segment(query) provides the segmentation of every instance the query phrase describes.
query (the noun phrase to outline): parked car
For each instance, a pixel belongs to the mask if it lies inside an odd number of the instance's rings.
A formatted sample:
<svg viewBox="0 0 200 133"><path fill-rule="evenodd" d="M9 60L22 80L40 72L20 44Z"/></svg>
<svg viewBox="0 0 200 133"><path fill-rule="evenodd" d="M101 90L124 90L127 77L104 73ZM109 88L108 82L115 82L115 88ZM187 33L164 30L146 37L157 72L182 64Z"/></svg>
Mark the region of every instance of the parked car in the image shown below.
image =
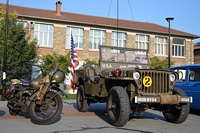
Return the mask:
<svg viewBox="0 0 200 133"><path fill-rule="evenodd" d="M184 90L187 95L187 96L191 96L193 97L193 101L190 105L191 110L192 109L196 109L200 110L200 64L192 64L190 65L176 66L169 69L169 70L175 72L173 71L179 72L179 76L181 81L176 82L174 86L174 87L181 88L183 90Z"/></svg>
<svg viewBox="0 0 200 133"><path fill-rule="evenodd" d="M152 109L157 110L162 112L167 121L178 124L183 122L187 119L190 109L189 104L193 98L187 96L184 91L178 88L174 88L174 84L179 78L178 73L165 70L150 69L148 54L147 50L119 47L107 46L103 46L99 46L100 66L101 67L97 67L92 64L85 64L75 71L74 77L74 82L76 86L77 90L77 94L76 98L77 103L77 107L80 112L87 112L89 108L91 103L106 102L107 115L109 119L111 124L118 127L121 127L125 125L129 119L130 113L140 112L140 113L148 109ZM137 62L132 60L138 60Z"/></svg>

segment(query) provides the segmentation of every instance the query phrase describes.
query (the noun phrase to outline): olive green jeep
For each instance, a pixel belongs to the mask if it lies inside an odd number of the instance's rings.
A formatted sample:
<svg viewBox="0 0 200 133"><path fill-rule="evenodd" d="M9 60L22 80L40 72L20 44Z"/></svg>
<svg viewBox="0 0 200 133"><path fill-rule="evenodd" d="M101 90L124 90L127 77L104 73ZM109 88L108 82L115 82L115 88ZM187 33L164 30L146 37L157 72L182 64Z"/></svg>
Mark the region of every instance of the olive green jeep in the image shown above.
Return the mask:
<svg viewBox="0 0 200 133"><path fill-rule="evenodd" d="M100 46L99 50L100 62L100 68L96 68L93 64L87 64L83 65L80 69L75 71L74 81L78 89L77 92L77 100L76 98L77 106L79 111L84 112L88 111L90 103L106 102L107 112L109 119L111 124L115 126L123 126L128 122L130 113L138 112L142 112L148 109L154 109L162 112L167 121L174 123L180 123L184 122L187 118L189 114L189 103L192 102L192 97L187 97L183 90L178 88L174 88L174 85L177 80L179 80L179 73L163 70L150 69L148 55L148 51L139 49L117 47L105 46Z"/></svg>

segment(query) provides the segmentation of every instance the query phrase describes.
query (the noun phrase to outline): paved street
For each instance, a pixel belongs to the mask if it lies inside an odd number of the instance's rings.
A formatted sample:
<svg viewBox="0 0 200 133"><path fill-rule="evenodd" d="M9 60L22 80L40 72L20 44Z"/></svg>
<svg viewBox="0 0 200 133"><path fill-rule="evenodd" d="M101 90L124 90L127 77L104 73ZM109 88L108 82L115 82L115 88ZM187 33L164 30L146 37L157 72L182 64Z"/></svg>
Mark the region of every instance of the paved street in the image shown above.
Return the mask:
<svg viewBox="0 0 200 133"><path fill-rule="evenodd" d="M103 133L144 133L199 133L200 114L190 114L188 118L184 123L180 124L173 124L166 121L161 112L151 110L147 110L147 111L141 114L135 113L137 114L132 115L130 120L124 127L118 128L110 125L108 119L106 115L106 108L105 104L91 104L89 111L85 113L78 112L76 106L75 100L63 100L64 106L63 112L59 120L54 123L50 125L36 125L31 122L27 115L23 114L19 114L19 116L10 116L7 109L5 101L0 101L0 133L58 133Z"/></svg>

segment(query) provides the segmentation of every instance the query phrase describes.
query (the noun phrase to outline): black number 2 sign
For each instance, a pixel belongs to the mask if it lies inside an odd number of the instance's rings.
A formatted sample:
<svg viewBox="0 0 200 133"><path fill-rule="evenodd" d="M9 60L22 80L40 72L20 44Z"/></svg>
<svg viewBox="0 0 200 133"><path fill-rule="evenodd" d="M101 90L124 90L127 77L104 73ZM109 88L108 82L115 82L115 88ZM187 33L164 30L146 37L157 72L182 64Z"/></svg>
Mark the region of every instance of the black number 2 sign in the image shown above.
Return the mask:
<svg viewBox="0 0 200 133"><path fill-rule="evenodd" d="M143 79L143 85L146 87L150 87L152 85L152 81L151 77L147 76L146 75Z"/></svg>

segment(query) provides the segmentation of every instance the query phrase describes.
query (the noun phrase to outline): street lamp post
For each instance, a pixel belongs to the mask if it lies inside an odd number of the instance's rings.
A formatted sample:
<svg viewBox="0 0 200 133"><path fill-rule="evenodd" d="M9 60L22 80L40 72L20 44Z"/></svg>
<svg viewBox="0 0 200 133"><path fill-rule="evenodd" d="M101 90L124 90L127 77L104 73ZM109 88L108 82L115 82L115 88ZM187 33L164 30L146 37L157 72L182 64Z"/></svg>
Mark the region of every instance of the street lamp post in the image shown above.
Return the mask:
<svg viewBox="0 0 200 133"><path fill-rule="evenodd" d="M167 20L169 24L168 33L168 68L170 68L170 21L174 20L174 18L173 17L169 17L165 19Z"/></svg>
<svg viewBox="0 0 200 133"><path fill-rule="evenodd" d="M4 52L3 67L3 83L2 90L3 90L6 84L6 70L7 56L7 48L8 34L8 6L9 0L6 0L6 23L5 21L6 25L5 29L6 27L5 34L5 39ZM1 100L3 101L4 100L4 96L2 92L2 96Z"/></svg>

